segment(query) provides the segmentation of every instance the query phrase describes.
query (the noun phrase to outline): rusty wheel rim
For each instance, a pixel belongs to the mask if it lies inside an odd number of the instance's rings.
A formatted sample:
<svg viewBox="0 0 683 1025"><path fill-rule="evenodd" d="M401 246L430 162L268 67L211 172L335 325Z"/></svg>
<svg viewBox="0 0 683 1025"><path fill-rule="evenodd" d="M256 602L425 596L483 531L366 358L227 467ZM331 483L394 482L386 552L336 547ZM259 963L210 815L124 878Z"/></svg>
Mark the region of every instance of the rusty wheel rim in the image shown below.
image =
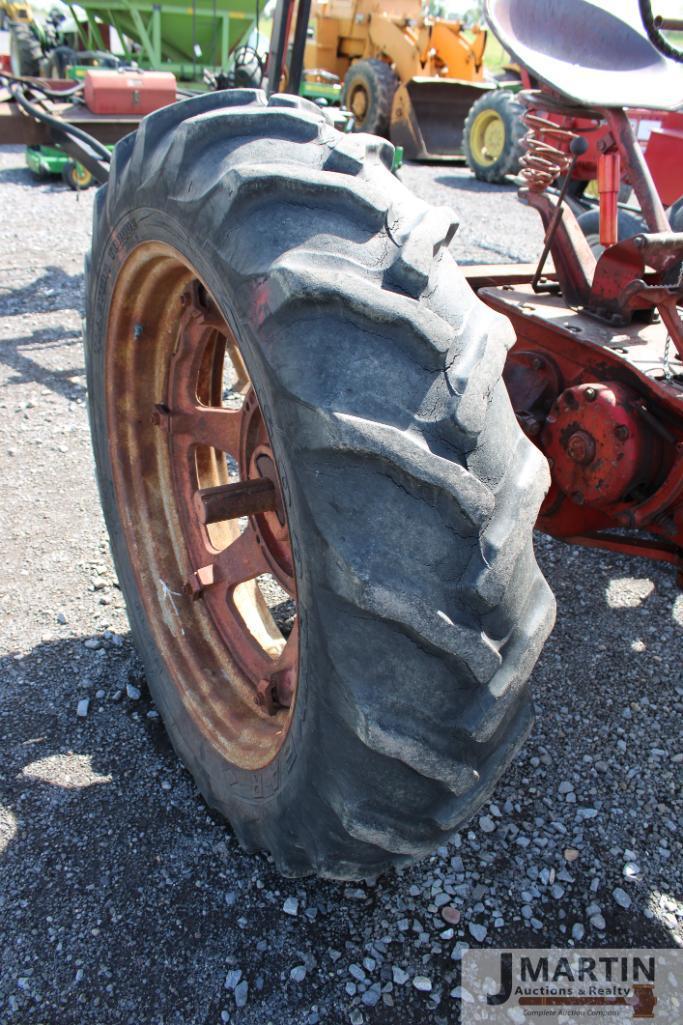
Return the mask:
<svg viewBox="0 0 683 1025"><path fill-rule="evenodd" d="M263 767L275 757L287 733L297 690L299 653L295 569L277 462L268 431L236 337L202 279L180 254L165 244L149 243L135 248L118 275L110 311L107 346L107 395L111 464L123 530L146 619L182 700L198 725L235 765L248 769Z"/></svg>
<svg viewBox="0 0 683 1025"><path fill-rule="evenodd" d="M359 83L353 88L349 103L349 108L352 112L358 125L361 126L365 121L369 105L369 99L367 91L363 83Z"/></svg>

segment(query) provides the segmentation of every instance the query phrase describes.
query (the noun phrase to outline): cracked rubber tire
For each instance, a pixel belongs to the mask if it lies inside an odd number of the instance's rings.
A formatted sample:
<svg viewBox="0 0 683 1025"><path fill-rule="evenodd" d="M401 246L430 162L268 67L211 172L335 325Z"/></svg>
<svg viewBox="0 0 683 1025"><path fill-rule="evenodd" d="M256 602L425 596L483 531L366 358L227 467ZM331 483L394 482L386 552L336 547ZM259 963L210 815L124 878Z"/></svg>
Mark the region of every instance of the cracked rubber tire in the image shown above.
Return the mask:
<svg viewBox="0 0 683 1025"><path fill-rule="evenodd" d="M468 112L463 129L464 151L468 165L478 179L491 183L503 183L508 175L517 175L520 169L520 159L525 150L524 140L526 129L522 121L523 109L512 93L505 89L498 89L486 93L475 102ZM489 157L483 144L486 134L482 129L490 121L496 128L496 141L495 160Z"/></svg>
<svg viewBox="0 0 683 1025"><path fill-rule="evenodd" d="M477 300L447 251L455 226L451 212L419 201L391 174L392 146L374 137L337 133L317 106L298 98L239 89L193 98L154 113L115 148L110 182L97 193L88 277L86 358L92 432L100 491L117 571L149 685L171 739L209 804L228 818L247 849L266 848L284 874L366 878L430 852L466 821L485 800L526 736L533 716L526 682L554 620L554 601L533 557L532 528L549 481L546 461L519 429L500 375L513 335L509 323ZM135 511L118 507L112 482L105 352L112 291L124 262L137 245L150 241L172 244L199 273L235 330L269 429L279 466L295 558L301 632L298 690L287 740L272 763L254 772L234 768L217 736L206 734L173 685L173 634L158 645L139 592L122 525Z"/></svg>
<svg viewBox="0 0 683 1025"><path fill-rule="evenodd" d="M393 99L398 83L398 79L389 64L379 59L358 60L351 66L345 77L342 95L342 105L353 112L355 118L354 131L371 133L387 137L389 131ZM360 90L365 99L366 107L364 114L360 117L357 112L354 97L356 90Z"/></svg>

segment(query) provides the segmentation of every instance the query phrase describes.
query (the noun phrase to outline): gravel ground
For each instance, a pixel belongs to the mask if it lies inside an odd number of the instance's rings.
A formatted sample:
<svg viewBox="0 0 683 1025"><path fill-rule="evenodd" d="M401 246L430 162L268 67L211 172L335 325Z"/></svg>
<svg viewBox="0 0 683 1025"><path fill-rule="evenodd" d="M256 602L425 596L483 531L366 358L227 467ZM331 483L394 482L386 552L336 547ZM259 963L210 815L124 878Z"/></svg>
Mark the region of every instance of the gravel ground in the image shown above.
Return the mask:
<svg viewBox="0 0 683 1025"><path fill-rule="evenodd" d="M226 826L210 815L170 747L148 696L114 577L95 489L86 418L81 334L83 253L87 249L93 196L31 181L19 149L0 151L2 282L0 289L0 469L3 485L0 555L5 572L0 588L0 787L0 1021L20 1025L151 1025L347 1023L451 1023L459 1020L459 957L464 944L503 946L592 945L683 946L681 818L682 600L669 569L538 539L539 559L558 598L558 622L533 675L538 717L535 731L486 809L447 846L412 869L363 885L281 879L264 856L246 856ZM541 235L533 215L516 204L513 189L478 185L460 169L408 166L401 175L417 192L454 208L463 222L453 244L458 259L471 262L534 258Z"/></svg>

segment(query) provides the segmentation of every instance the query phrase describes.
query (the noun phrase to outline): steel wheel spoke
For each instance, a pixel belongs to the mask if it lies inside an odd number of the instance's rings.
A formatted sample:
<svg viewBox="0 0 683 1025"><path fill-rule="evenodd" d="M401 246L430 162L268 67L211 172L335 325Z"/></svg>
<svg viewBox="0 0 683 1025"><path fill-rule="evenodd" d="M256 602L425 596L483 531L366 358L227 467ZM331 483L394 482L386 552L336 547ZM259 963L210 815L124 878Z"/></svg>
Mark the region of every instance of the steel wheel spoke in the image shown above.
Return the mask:
<svg viewBox="0 0 683 1025"><path fill-rule="evenodd" d="M264 708L272 715L281 707L291 707L295 692L299 650L298 635L298 619L296 619L289 637L276 662L270 666L256 687L256 703Z"/></svg>
<svg viewBox="0 0 683 1025"><path fill-rule="evenodd" d="M269 572L268 562L253 530L249 527L231 544L213 559L216 575L231 587Z"/></svg>
<svg viewBox="0 0 683 1025"><path fill-rule="evenodd" d="M244 361L238 348L234 343L228 341L227 346L227 353L233 367L236 376L236 380L232 390L237 393L244 394L250 389L251 385L248 373Z"/></svg>
<svg viewBox="0 0 683 1025"><path fill-rule="evenodd" d="M298 616L294 621L291 631L284 648L277 661L275 671L281 671L295 668L297 664L298 654Z"/></svg>
<svg viewBox="0 0 683 1025"><path fill-rule="evenodd" d="M170 413L169 424L171 434L188 436L192 444L201 444L209 446L237 457L239 452L241 421L241 411L215 407L206 407L197 405L189 412Z"/></svg>
<svg viewBox="0 0 683 1025"><path fill-rule="evenodd" d="M296 601L289 536L277 472L265 423L239 347L216 307L196 280L182 292L177 334L174 341L165 402L154 406L152 421L168 435L176 469L176 488L185 508L185 523L191 542L190 573L183 583L184 592L194 601L203 600L210 615L230 637L229 646L236 653L255 690L254 701L271 715L293 704L298 670L298 627L296 619L286 640L274 619L261 577L273 579ZM221 404L226 388L244 400L238 410ZM241 479L229 480L224 452L237 462ZM246 529L223 547L237 531L236 519L249 518Z"/></svg>

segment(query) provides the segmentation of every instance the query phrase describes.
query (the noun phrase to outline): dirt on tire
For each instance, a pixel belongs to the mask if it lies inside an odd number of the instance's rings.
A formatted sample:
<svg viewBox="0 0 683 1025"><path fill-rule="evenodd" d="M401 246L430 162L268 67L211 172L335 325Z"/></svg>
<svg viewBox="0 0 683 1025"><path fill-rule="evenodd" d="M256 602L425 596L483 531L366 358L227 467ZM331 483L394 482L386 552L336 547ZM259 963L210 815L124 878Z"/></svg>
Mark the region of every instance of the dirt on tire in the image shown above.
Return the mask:
<svg viewBox="0 0 683 1025"><path fill-rule="evenodd" d="M392 147L373 136L338 134L318 106L297 98L240 90L193 98L154 114L116 148L109 184L98 192L88 276L86 356L91 422L102 504L136 643L168 733L209 804L228 818L245 847L268 849L284 874L364 878L426 854L448 838L484 801L523 741L533 718L526 682L554 620L554 601L533 557L532 528L549 479L546 461L518 427L500 374L513 336L510 325L476 299L447 250L456 225L449 213L418 200L391 174ZM268 766L249 772L231 763L225 738L206 732L174 686L174 631L150 622L121 520L136 511L119 507L114 490L108 424L114 415L105 374L107 326L113 289L130 252L150 241L173 246L198 273L238 337L276 452L296 561L302 641L298 690L287 741ZM149 417L158 398L152 395L139 417ZM181 577L166 582L172 593L183 591Z"/></svg>

